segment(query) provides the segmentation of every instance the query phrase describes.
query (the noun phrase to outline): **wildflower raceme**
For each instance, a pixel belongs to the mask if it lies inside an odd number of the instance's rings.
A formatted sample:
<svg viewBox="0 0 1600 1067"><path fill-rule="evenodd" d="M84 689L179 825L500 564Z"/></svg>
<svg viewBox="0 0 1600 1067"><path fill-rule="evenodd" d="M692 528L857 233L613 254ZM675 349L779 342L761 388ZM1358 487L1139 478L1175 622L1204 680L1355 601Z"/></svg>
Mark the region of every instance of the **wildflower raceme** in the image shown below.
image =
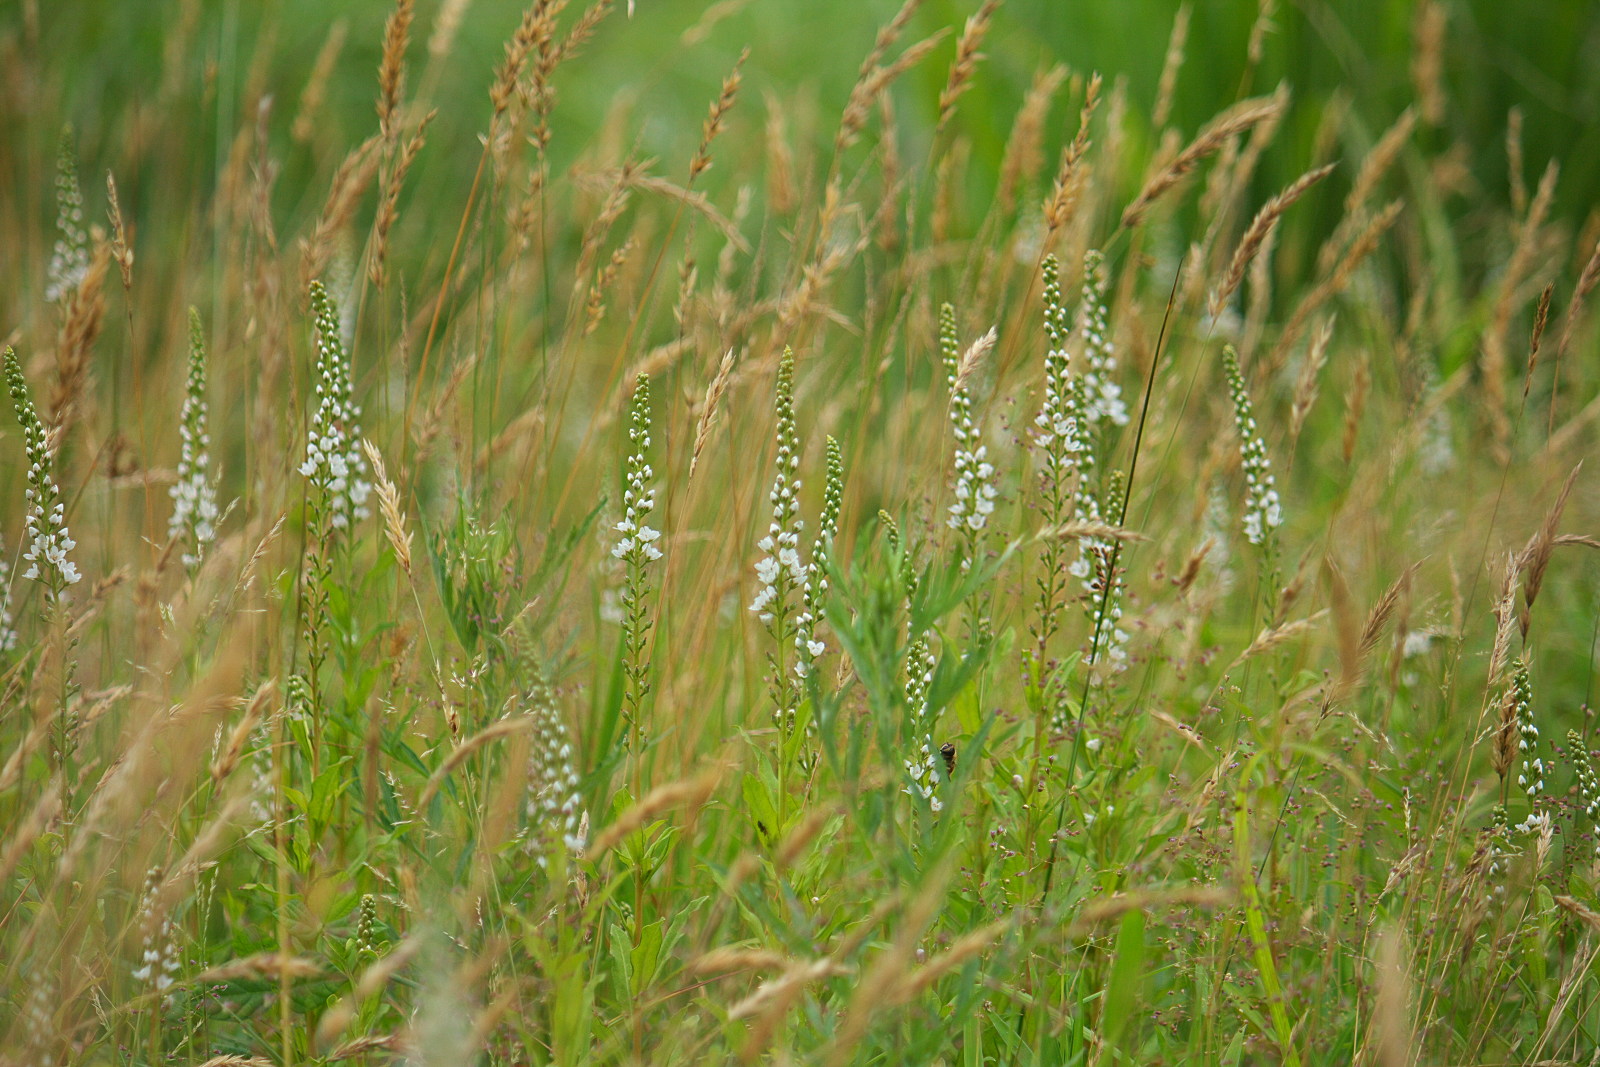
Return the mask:
<svg viewBox="0 0 1600 1067"><path fill-rule="evenodd" d="M59 596L66 587L80 581L81 575L67 554L76 546L65 523L64 504L53 474L53 455L48 436L31 398L15 351L8 346L4 354L4 367L8 387L23 435L28 464L26 497L28 546L22 558L28 565L22 577L45 584L51 598Z"/></svg>
<svg viewBox="0 0 1600 1067"><path fill-rule="evenodd" d="M298 472L327 494L328 520L334 530L343 530L369 515L365 505L372 488L366 477L366 461L360 450L359 408L353 402L351 359L341 340L340 318L331 298L321 281L311 282L311 302L315 317L317 354L317 379L314 387L317 407L309 434L306 457Z"/></svg>
<svg viewBox="0 0 1600 1067"><path fill-rule="evenodd" d="M176 483L168 490L175 506L168 527L169 539L186 539L187 546L182 555L182 563L191 568L198 565L207 546L214 540L219 513L209 467L210 443L206 391L206 357L201 324L197 310L190 308L190 356L186 392L179 429L182 443Z"/></svg>

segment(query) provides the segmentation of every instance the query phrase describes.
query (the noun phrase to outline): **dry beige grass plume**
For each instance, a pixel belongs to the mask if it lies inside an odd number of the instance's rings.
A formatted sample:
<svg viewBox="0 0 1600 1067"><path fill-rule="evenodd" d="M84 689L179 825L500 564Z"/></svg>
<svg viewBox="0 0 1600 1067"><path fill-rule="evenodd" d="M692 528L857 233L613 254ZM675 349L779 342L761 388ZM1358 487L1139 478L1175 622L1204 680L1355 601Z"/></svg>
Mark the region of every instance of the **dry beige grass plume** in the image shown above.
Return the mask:
<svg viewBox="0 0 1600 1067"><path fill-rule="evenodd" d="M1233 137L1279 115L1284 107L1282 100L1270 98L1251 98L1234 105L1216 117L1184 148L1169 162L1148 178L1140 192L1124 211L1121 218L1122 228L1129 229L1136 227L1155 203L1207 158L1215 153Z"/></svg>
<svg viewBox="0 0 1600 1067"><path fill-rule="evenodd" d="M1213 292L1209 302L1208 313L1216 317L1243 280L1247 268L1259 251L1285 211L1315 185L1332 172L1336 165L1328 164L1305 173L1266 203L1256 214L1237 247L1220 284Z"/></svg>

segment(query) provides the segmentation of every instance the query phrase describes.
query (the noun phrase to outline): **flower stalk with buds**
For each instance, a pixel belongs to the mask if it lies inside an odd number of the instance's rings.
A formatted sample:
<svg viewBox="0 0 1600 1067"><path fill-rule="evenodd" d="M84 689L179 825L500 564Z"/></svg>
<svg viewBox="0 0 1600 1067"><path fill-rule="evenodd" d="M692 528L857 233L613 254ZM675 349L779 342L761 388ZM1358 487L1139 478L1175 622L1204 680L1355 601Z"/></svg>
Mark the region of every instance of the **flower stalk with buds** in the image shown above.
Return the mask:
<svg viewBox="0 0 1600 1067"><path fill-rule="evenodd" d="M82 576L67 555L76 545L65 522L65 505L54 475L54 450L29 393L15 349L7 347L4 353L4 369L16 416L23 432L28 468L26 474L27 527L28 545L22 559L29 564L23 575L25 579L37 581L45 587L47 598L53 602L62 596L67 587L78 582Z"/></svg>
<svg viewBox="0 0 1600 1067"><path fill-rule="evenodd" d="M638 377L630 407L628 427L629 448L623 496L623 515L613 528L620 536L611 553L626 566L621 597L623 632L623 665L625 685L623 711L630 744L636 750L643 740L642 708L650 690L649 667L645 649L651 626L648 602L649 584L648 567L664 555L657 543L661 534L646 521L655 504L654 473L648 459L651 442L650 383L648 375L642 374Z"/></svg>
<svg viewBox="0 0 1600 1067"><path fill-rule="evenodd" d="M803 522L798 515L798 494L802 484L798 474L800 444L795 420L793 394L794 356L786 347L779 364L774 403L777 417L775 474L769 500L773 512L767 535L757 544L765 554L754 568L760 585L749 607L766 627L773 641L768 655L769 687L774 705L774 721L785 738L794 731L800 697L787 656L800 631L793 598L794 591L803 589L809 576L799 551Z"/></svg>
<svg viewBox="0 0 1600 1067"><path fill-rule="evenodd" d="M175 505L168 527L169 539L183 539L186 545L181 557L184 565L191 569L198 566L207 547L214 540L219 513L210 469L208 419L206 388L206 356L201 322L197 310L190 308L190 355L185 397L180 424L181 449L176 481L169 491Z"/></svg>

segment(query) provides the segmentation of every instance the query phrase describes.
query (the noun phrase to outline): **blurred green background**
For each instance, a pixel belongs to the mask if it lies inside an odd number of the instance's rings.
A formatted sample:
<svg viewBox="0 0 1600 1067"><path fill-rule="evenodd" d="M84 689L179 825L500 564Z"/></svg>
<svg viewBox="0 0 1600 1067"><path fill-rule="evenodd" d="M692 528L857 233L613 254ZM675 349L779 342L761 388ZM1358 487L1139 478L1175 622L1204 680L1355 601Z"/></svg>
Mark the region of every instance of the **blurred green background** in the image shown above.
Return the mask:
<svg viewBox="0 0 1600 1067"><path fill-rule="evenodd" d="M642 151L665 158L690 152L706 107L741 48L750 46L747 87L815 100L829 118L835 117L875 32L900 6L890 0L639 0L631 20L622 6L603 24L581 62L563 70L555 152L579 150L619 91L638 96ZM1535 182L1546 158L1563 159L1561 206L1577 211L1600 176L1600 6L1587 0L1518 4L1475 0L1445 3L1447 116L1437 136L1469 145L1474 175L1489 187L1507 184L1503 140L1507 113L1514 105L1524 112L1527 182ZM1188 132L1242 94L1266 91L1286 79L1300 105L1322 105L1335 93L1347 94L1356 113L1380 129L1411 99L1413 2L1278 3L1255 85L1241 85L1246 43L1258 5L1234 0L1195 2L1172 119ZM185 0L9 0L0 10L9 91L19 91L18 64L41 66L44 84L60 89L35 115L46 142L54 142L56 118L71 118L80 129L84 156L120 135L100 121L117 122L128 99L154 94L168 44L188 17ZM213 96L219 110L193 117L213 129L243 88L264 32L276 41L264 79L288 111L331 27L343 20L349 32L329 94L334 133L365 133L372 125L372 98L387 0L206 0L195 5L202 48L192 49L184 76L195 101ZM1007 0L986 43L987 65L964 109L993 119L978 151L996 155L1033 72L1054 62L1127 80L1133 114L1149 114L1177 4L1166 0ZM470 168L488 81L522 8L510 0L471 0L434 100L444 117L430 152ZM903 102L906 118L931 115L947 64L936 59L915 71ZM927 0L910 25L914 36L960 25L977 3ZM1278 146L1262 180L1277 180L1300 164L1284 155L1307 146L1320 106L1301 107L1305 124ZM412 57L421 60L439 3L419 1ZM19 130L6 130L13 151Z"/></svg>

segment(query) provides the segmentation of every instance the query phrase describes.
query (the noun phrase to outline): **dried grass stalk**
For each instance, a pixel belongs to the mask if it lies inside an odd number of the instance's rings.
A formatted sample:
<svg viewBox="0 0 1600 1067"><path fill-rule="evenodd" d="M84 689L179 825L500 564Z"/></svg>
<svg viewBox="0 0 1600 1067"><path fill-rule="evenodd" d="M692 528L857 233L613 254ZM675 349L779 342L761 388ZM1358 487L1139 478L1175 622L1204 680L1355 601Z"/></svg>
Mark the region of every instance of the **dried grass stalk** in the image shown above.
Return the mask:
<svg viewBox="0 0 1600 1067"><path fill-rule="evenodd" d="M320 48L300 97L298 111L291 126L291 136L297 143L307 143L314 138L332 72L341 52L347 36L347 22L341 18L333 23Z"/></svg>
<svg viewBox="0 0 1600 1067"><path fill-rule="evenodd" d="M1236 249L1222 282L1212 294L1209 304L1209 313L1214 317L1219 313L1243 280L1246 269L1259 251L1284 212L1311 188L1332 172L1337 164L1329 164L1304 174L1271 199L1258 211Z"/></svg>
<svg viewBox="0 0 1600 1067"><path fill-rule="evenodd" d="M1086 87L1084 103L1081 107L1078 130L1069 146L1063 151L1052 193L1045 205L1044 214L1048 230L1053 234L1063 228L1072 217L1087 181L1087 168L1083 162L1091 142L1089 135L1090 125L1099 102L1102 85L1101 75L1094 73Z"/></svg>
<svg viewBox="0 0 1600 1067"><path fill-rule="evenodd" d="M1132 228L1140 222L1159 198L1175 186L1204 160L1219 150L1230 138L1280 114L1284 106L1281 100L1269 98L1251 98L1234 105L1213 119L1194 139L1167 164L1147 180L1140 193L1123 212L1121 222L1122 228Z"/></svg>
<svg viewBox="0 0 1600 1067"><path fill-rule="evenodd" d="M1190 4L1186 1L1179 8L1174 18L1158 84L1156 103L1151 118L1152 129L1164 128L1170 117L1178 75L1183 62L1191 11Z"/></svg>
<svg viewBox="0 0 1600 1067"><path fill-rule="evenodd" d="M405 57L413 15L413 0L396 0L395 8L386 22L382 52L379 69L379 96L377 104L380 132L385 143L392 146L398 135L396 119L404 86L405 70Z"/></svg>
<svg viewBox="0 0 1600 1067"><path fill-rule="evenodd" d="M1557 538L1556 532L1582 466L1580 461L1570 472L1540 527L1532 536L1516 560L1516 568L1524 577L1522 589L1523 603L1519 617L1521 636L1525 641L1529 631L1531 610L1542 588L1544 578Z"/></svg>
<svg viewBox="0 0 1600 1067"><path fill-rule="evenodd" d="M87 270L73 292L65 309L56 352L56 375L49 398L49 425L58 447L61 436L72 421L79 416L88 391L90 351L102 328L105 310L104 281L111 259L110 245L103 240L96 240Z"/></svg>
<svg viewBox="0 0 1600 1067"><path fill-rule="evenodd" d="M956 55L948 74L946 83L939 97L939 111L935 132L943 129L954 112L956 102L970 87L969 83L979 61L984 57L979 50L987 34L994 15L1002 0L985 0L978 10L967 19L957 44Z"/></svg>
<svg viewBox="0 0 1600 1067"><path fill-rule="evenodd" d="M1002 157L996 199L1002 209L1009 211L1017 203L1017 191L1028 178L1038 172L1043 163L1042 151L1043 131L1052 100L1066 79L1068 69L1059 64L1037 73L1019 109Z"/></svg>
<svg viewBox="0 0 1600 1067"><path fill-rule="evenodd" d="M702 452L709 440L710 434L734 367L734 351L731 347L722 358L716 373L707 388L697 420L689 468L689 479L693 478Z"/></svg>
<svg viewBox="0 0 1600 1067"><path fill-rule="evenodd" d="M411 548L412 536L407 527L397 488L388 476L381 453L369 439L363 439L361 447L370 464L384 522L386 538L395 554L397 561L408 578L413 576Z"/></svg>
<svg viewBox="0 0 1600 1067"><path fill-rule="evenodd" d="M1483 340L1480 365L1485 393L1485 401L1497 446L1503 452L1510 446L1511 426L1506 407L1506 380L1508 369L1507 337L1512 314L1516 307L1518 295L1533 268L1543 223L1553 198L1560 166L1553 159L1547 167L1525 218L1506 268Z"/></svg>
<svg viewBox="0 0 1600 1067"><path fill-rule="evenodd" d="M712 161L710 153L711 145L722 129L727 115L735 103L742 82L742 67L751 52L747 46L740 54L732 70L723 81L719 97L711 106L703 127L701 141L689 168L689 182L691 186L696 178L711 166Z"/></svg>

